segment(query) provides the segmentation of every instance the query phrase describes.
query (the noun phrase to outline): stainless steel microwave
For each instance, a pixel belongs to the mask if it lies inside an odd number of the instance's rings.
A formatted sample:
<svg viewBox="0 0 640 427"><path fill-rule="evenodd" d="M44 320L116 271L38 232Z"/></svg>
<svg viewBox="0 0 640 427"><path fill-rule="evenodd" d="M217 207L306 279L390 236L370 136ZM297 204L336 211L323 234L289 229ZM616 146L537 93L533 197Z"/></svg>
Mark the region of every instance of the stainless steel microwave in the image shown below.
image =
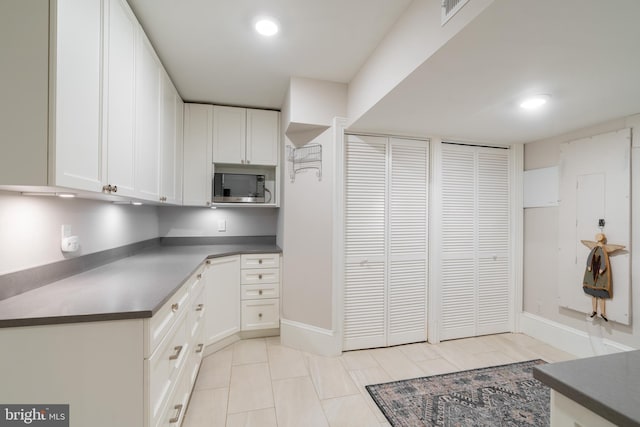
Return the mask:
<svg viewBox="0 0 640 427"><path fill-rule="evenodd" d="M265 175L225 173L215 173L213 181L213 203L265 203Z"/></svg>

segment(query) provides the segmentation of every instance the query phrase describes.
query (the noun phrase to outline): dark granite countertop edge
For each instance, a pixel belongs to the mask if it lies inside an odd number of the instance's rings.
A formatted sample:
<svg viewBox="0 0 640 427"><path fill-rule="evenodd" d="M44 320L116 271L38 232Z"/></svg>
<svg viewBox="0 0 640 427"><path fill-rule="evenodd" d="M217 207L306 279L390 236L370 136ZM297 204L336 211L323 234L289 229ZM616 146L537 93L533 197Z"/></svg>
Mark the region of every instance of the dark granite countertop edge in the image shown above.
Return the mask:
<svg viewBox="0 0 640 427"><path fill-rule="evenodd" d="M546 371L549 365L542 365L533 368L533 377L557 392L565 396L598 415L617 425L623 425L627 426L640 427L640 423L637 421L616 410L565 382L559 379L551 373Z"/></svg>
<svg viewBox="0 0 640 427"><path fill-rule="evenodd" d="M64 315L57 316L29 317L5 319L0 319L0 329L5 328L64 324L103 321L118 320L139 319L150 318L159 311L196 271L202 263L209 259L221 258L245 254L272 253L282 253L282 249L275 244L266 251L265 247L260 245L254 249L249 247L245 247L241 250L235 250L203 255L203 258L197 263L193 267L187 275L170 291L166 295L152 310L138 310L118 312L100 313ZM169 245L172 246L183 246L181 245ZM134 253L131 257L135 257Z"/></svg>
<svg viewBox="0 0 640 427"><path fill-rule="evenodd" d="M0 328L26 327L33 326L43 326L63 324L121 320L142 319L152 317L152 312L147 310L135 311L112 313L103 313L78 315L43 317L37 317L8 319L0 320Z"/></svg>

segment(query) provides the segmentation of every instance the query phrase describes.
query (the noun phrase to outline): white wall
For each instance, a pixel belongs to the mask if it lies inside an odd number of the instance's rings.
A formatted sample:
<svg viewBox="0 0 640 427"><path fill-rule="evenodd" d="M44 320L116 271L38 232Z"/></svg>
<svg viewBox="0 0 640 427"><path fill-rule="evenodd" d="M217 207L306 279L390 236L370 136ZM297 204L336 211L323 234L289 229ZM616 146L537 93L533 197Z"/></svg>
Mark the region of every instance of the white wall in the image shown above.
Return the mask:
<svg viewBox="0 0 640 427"><path fill-rule="evenodd" d="M23 196L18 193L8 193L0 192L0 275L62 260L66 258L60 249L61 224L71 224L72 233L80 238L80 251L71 256L83 255L158 237L158 219L155 207L149 206L115 205L109 202L78 199L62 199L54 197Z"/></svg>
<svg viewBox="0 0 640 427"><path fill-rule="evenodd" d="M284 184L284 192L286 196L284 210L286 221L283 238L283 256L284 262L282 292L282 311L285 319L330 330L332 329L332 284L333 182L333 129L329 128L310 143L322 145L322 178L320 182L314 171L310 170L306 172L297 174L293 183L286 177ZM293 145L288 137L285 137L285 145Z"/></svg>
<svg viewBox="0 0 640 427"><path fill-rule="evenodd" d="M474 0L465 5L445 26L441 26L441 2L434 0L414 0L397 21L349 84L348 103L348 116L351 122L355 121L374 105L454 36L494 1L492 0Z"/></svg>
<svg viewBox="0 0 640 427"><path fill-rule="evenodd" d="M278 209L253 207L225 208L214 209L197 207L173 207L166 206L158 208L159 222L159 237L230 236L275 236L277 232ZM226 232L218 231L218 221L226 221Z"/></svg>
<svg viewBox="0 0 640 427"><path fill-rule="evenodd" d="M587 335L597 355L599 339L607 339L634 348L640 348L640 326L635 325L640 317L640 286L634 286L634 281L640 283L640 251L635 250L640 244L640 168L640 142L636 136L632 153L632 234L631 238L632 270L631 274L632 290L632 324L627 326L611 322L589 321L584 314L560 307L558 301L558 269L563 268L557 261L558 241L558 207L530 208L524 210L524 311L579 331ZM634 128L634 135L640 130L640 114L627 118L623 118L549 139L525 144L524 166L525 170L554 166L558 165L560 160L560 143L567 142L629 127Z"/></svg>

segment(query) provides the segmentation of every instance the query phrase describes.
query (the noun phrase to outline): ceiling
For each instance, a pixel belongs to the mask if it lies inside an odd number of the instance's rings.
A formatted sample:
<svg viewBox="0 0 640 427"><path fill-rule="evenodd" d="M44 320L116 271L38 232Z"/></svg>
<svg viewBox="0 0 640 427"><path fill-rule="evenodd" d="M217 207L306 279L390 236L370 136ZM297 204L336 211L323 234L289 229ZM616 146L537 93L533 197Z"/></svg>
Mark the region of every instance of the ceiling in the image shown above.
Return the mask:
<svg viewBox="0 0 640 427"><path fill-rule="evenodd" d="M343 83L350 81L396 20L408 5L411 0L273 0L128 0L184 101L278 109L282 106L291 75ZM260 15L270 15L278 20L281 30L274 38L263 38L253 31L253 20Z"/></svg>
<svg viewBox="0 0 640 427"><path fill-rule="evenodd" d="M640 113L640 0L496 0L353 124L350 128L364 131L419 136L439 136L450 139L500 143L525 142L546 138L620 117ZM348 83L409 4L411 0L232 0L128 0L185 101L280 109L291 76ZM262 13L277 17L282 33L271 39L260 38L251 28L253 19ZM548 108L526 115L516 104L523 95L544 93L552 95Z"/></svg>

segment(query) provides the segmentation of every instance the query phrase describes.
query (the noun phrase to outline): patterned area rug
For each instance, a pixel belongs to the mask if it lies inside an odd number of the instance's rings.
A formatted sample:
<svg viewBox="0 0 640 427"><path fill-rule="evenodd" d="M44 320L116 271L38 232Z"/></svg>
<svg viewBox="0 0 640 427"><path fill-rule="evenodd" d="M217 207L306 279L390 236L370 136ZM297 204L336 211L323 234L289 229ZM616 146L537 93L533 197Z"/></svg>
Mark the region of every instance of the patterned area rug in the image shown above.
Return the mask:
<svg viewBox="0 0 640 427"><path fill-rule="evenodd" d="M440 426L492 426L550 426L550 389L532 377L533 366L547 363L540 359L524 362L433 376L366 386L367 390L393 427Z"/></svg>

